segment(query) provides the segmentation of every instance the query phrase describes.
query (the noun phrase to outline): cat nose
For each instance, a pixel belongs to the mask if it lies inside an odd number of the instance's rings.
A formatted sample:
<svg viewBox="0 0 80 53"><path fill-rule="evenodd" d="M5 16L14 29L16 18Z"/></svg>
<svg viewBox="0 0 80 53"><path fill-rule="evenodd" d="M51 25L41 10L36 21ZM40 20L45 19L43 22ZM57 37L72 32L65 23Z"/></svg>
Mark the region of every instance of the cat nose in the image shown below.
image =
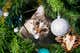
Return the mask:
<svg viewBox="0 0 80 53"><path fill-rule="evenodd" d="M36 32L39 33L41 32L41 28L36 28Z"/></svg>
<svg viewBox="0 0 80 53"><path fill-rule="evenodd" d="M37 28L36 29L36 33L47 32L48 32L48 29L44 28L45 29Z"/></svg>

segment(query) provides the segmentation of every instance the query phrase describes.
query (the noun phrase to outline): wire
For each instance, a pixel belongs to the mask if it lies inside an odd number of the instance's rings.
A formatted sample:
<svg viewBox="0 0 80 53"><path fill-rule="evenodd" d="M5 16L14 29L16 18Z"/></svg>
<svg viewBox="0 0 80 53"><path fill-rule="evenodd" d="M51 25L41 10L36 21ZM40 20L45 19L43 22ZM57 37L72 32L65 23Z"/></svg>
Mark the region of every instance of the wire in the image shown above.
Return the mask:
<svg viewBox="0 0 80 53"><path fill-rule="evenodd" d="M27 13L37 10L37 8L33 9L23 12L26 13Z"/></svg>

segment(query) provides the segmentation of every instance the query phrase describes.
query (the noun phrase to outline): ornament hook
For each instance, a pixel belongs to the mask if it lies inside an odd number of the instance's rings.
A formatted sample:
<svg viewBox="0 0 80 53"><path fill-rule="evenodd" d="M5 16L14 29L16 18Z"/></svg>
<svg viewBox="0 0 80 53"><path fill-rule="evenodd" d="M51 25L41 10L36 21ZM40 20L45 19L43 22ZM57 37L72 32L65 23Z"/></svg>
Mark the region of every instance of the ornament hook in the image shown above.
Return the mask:
<svg viewBox="0 0 80 53"><path fill-rule="evenodd" d="M57 20L58 19L60 19L60 13L58 12Z"/></svg>

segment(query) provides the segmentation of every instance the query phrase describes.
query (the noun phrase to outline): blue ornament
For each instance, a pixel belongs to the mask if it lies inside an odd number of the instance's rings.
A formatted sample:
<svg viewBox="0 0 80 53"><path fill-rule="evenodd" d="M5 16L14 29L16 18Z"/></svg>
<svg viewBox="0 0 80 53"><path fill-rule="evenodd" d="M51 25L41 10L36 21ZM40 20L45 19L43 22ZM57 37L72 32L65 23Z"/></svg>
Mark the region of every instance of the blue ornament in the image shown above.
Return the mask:
<svg viewBox="0 0 80 53"><path fill-rule="evenodd" d="M2 9L0 9L0 16L2 16L3 12L2 13Z"/></svg>
<svg viewBox="0 0 80 53"><path fill-rule="evenodd" d="M50 51L49 50L45 48L42 48L38 50L38 53L50 53Z"/></svg>

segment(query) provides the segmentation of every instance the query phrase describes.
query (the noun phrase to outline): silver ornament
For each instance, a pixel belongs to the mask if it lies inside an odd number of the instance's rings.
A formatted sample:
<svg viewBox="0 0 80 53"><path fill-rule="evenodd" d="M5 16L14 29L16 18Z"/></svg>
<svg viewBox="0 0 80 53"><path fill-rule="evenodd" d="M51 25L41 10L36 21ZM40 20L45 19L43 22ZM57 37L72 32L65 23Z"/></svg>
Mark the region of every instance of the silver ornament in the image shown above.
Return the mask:
<svg viewBox="0 0 80 53"><path fill-rule="evenodd" d="M6 17L9 15L9 12L3 12L3 16Z"/></svg>
<svg viewBox="0 0 80 53"><path fill-rule="evenodd" d="M65 19L61 18L60 17L59 15L57 18L57 19L54 20L51 24L51 32L56 36L65 36L63 35L69 31L69 24Z"/></svg>
<svg viewBox="0 0 80 53"><path fill-rule="evenodd" d="M19 30L17 26L15 29L14 27L14 31L16 34Z"/></svg>

